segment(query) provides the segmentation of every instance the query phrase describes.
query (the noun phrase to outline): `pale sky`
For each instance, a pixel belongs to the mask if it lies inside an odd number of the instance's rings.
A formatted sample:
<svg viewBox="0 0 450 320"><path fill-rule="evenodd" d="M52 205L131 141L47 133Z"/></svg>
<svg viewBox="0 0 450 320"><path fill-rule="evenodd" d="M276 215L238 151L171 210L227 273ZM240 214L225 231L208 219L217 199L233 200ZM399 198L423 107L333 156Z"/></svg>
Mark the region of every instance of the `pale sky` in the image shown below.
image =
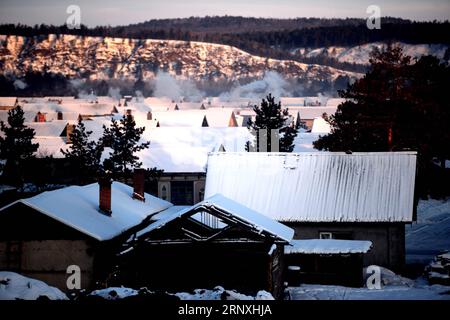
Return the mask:
<svg viewBox="0 0 450 320"><path fill-rule="evenodd" d="M300 17L318 17L333 18L358 17L363 18L367 17L366 8L370 5L378 5L381 10L381 15L405 18L416 20L450 20L450 0L343 0L339 1L325 0L187 0L130 0L124 1L112 0L0 0L0 23L20 23L32 25L41 23L61 25L65 23L68 16L66 10L68 6L74 4L79 6L81 10L81 23L89 26L104 25L124 25L154 19L214 15L233 15L259 17L289 18Z"/></svg>

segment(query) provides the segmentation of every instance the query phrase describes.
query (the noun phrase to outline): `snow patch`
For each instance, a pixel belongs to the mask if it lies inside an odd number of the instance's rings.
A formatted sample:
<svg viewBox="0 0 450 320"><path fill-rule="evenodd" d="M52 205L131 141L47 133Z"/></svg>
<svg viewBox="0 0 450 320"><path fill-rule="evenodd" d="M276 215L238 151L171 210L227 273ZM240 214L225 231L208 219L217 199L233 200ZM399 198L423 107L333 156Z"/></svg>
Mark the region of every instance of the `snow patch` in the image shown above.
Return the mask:
<svg viewBox="0 0 450 320"><path fill-rule="evenodd" d="M256 296L252 296L241 294L234 290L227 290L220 286L216 286L213 290L201 289L194 289L193 293L181 292L174 294L182 300L274 300L273 296L268 292L263 290L257 292Z"/></svg>
<svg viewBox="0 0 450 320"><path fill-rule="evenodd" d="M52 300L68 300L67 296L57 288L52 287L41 281L23 276L14 272L0 271L0 300L35 300L41 298L46 298Z"/></svg>

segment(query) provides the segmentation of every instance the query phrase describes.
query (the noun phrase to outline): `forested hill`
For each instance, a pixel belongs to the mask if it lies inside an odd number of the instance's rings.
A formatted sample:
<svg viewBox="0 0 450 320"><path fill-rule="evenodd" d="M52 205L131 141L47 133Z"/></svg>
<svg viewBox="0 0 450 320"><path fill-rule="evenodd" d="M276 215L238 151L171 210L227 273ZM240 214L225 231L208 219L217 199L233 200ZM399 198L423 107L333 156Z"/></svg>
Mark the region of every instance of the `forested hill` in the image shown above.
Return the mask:
<svg viewBox="0 0 450 320"><path fill-rule="evenodd" d="M449 45L450 22L416 22L399 18L383 17L380 30L369 30L366 25L366 20L353 18L341 19L306 18L286 19L249 18L229 16L215 17L195 17L180 19L166 19L150 20L142 23L119 26L102 26L91 28L82 25L80 29L69 29L65 26L59 26L39 25L33 26L6 24L0 26L0 34L30 36L54 34L71 34L85 36L114 37L121 38L197 41L220 44L231 45L254 55L277 59L289 59L304 63L320 64L354 72L364 72L365 68L362 64L345 61L328 55L319 54L314 56L301 53L303 48L310 50L315 48L352 47L375 42L381 43L398 42L409 44L430 44Z"/></svg>
<svg viewBox="0 0 450 320"><path fill-rule="evenodd" d="M241 17L223 16L225 17L194 17L183 19L171 19L151 20L141 23L115 27L105 26L90 28L83 26L79 29L69 29L65 26L39 25L32 26L8 24L0 25L0 34L31 36L46 34L71 34L87 36L115 37L141 39L154 39L200 41L251 47L255 43L268 46L279 46L283 48L300 47L349 46L378 41L398 41L412 44L423 43L432 43L449 44L450 22L415 22L403 19L386 17L382 19L382 27L378 30L369 30L366 26L366 20L353 18L339 19L306 18L288 19L245 18Z"/></svg>

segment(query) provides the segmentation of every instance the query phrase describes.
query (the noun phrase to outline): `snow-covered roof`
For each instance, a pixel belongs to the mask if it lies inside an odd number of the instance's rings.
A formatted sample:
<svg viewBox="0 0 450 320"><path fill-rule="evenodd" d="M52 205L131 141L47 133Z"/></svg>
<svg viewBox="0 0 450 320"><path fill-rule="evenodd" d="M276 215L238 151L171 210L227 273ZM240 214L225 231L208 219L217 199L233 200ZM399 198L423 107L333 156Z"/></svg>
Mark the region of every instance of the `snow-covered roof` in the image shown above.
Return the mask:
<svg viewBox="0 0 450 320"><path fill-rule="evenodd" d="M51 157L60 158L64 156L61 152L61 149L66 150L70 147L70 144L67 144L65 138L56 136L54 137L48 136L50 137L37 137L31 140L34 143L38 143L39 147L35 154L39 157L53 156Z"/></svg>
<svg viewBox="0 0 450 320"><path fill-rule="evenodd" d="M142 162L144 167L150 168L155 166L168 172L205 172L205 169L209 152L219 151L222 145L226 152L236 152L245 151L245 142L252 138L250 133L247 128L243 127L223 128L197 127L176 127L162 128L152 128L145 131L144 138L151 142L149 149L145 149L137 154Z"/></svg>
<svg viewBox="0 0 450 320"><path fill-rule="evenodd" d="M311 128L311 133L319 133L326 134L331 132L331 127L329 123L325 121L322 117L318 117L313 120L312 130Z"/></svg>
<svg viewBox="0 0 450 320"><path fill-rule="evenodd" d="M142 202L132 198L133 188L124 184L117 182L113 182L111 188L111 202L112 216L103 215L99 210L99 186L97 182L86 186L72 186L52 191L44 192L31 198L19 200L1 209L0 214L5 209L18 203L21 203L34 209L95 239L102 241L111 239L139 224L150 215L157 213L172 206L172 204L168 202L145 193L146 202Z"/></svg>
<svg viewBox="0 0 450 320"><path fill-rule="evenodd" d="M153 112L153 119L158 122L161 127L181 127L185 126L190 127L201 127L204 119L205 118L205 114L201 112L197 112L197 110L178 110L174 111Z"/></svg>
<svg viewBox="0 0 450 320"><path fill-rule="evenodd" d="M203 112L206 116L207 121L209 127L220 128L226 127L230 127L231 122L232 120L236 120L236 117L233 111L233 109L229 108L207 108L209 109L203 110Z"/></svg>
<svg viewBox="0 0 450 320"><path fill-rule="evenodd" d="M225 153L211 153L208 158L207 175L205 190L205 197L219 193L256 211L278 220L289 221L320 222L411 222L413 217L415 175L417 154L413 152L346 153L230 153Z"/></svg>
<svg viewBox="0 0 450 320"><path fill-rule="evenodd" d="M285 254L338 254L361 253L367 253L372 247L372 241L352 240L322 239L308 239L306 240L291 240L289 245L285 247Z"/></svg>
<svg viewBox="0 0 450 320"><path fill-rule="evenodd" d="M300 119L303 120L312 120L316 118L321 117L325 113L329 116L334 114L336 112L337 108L338 107L332 106L316 106L312 107L292 107L288 108L288 109L289 114L295 117L295 120L298 114L300 115Z"/></svg>
<svg viewBox="0 0 450 320"><path fill-rule="evenodd" d="M15 97L0 97L0 106L5 107L10 107L14 106L17 98Z"/></svg>
<svg viewBox="0 0 450 320"><path fill-rule="evenodd" d="M164 226L168 223L185 215L202 208L210 208L219 210L233 216L250 225L261 233L266 232L283 241L291 241L294 234L294 230L281 223L278 222L238 203L219 194L216 194L192 206L176 211L169 208L166 213L164 211L159 214L159 219L140 231L136 234L138 237L147 234Z"/></svg>
<svg viewBox="0 0 450 320"><path fill-rule="evenodd" d="M35 130L35 136L38 137L57 137L61 136L62 133L66 127L67 123L67 121L60 121L56 120L48 123L44 122L36 122L26 123L25 125Z"/></svg>
<svg viewBox="0 0 450 320"><path fill-rule="evenodd" d="M194 127L187 126L179 127L154 127L154 120L149 121L143 113L137 112L135 118L137 126L146 128L141 139L152 142L148 149L140 151L137 155L143 163L143 168L151 168L156 167L167 172L205 172L208 153L218 151L223 147L226 152L237 152L244 151L246 142L253 138L246 127L233 127L215 128L198 126ZM51 155L58 158L63 156L60 151L61 148L66 149L71 145L66 143L65 138L56 136L63 123L71 123L65 120L42 123L26 123L39 131L34 141L40 144L36 155ZM96 117L91 120L83 121L87 131L92 131L91 139L97 141L103 134L103 125L109 126L111 122L111 116Z"/></svg>

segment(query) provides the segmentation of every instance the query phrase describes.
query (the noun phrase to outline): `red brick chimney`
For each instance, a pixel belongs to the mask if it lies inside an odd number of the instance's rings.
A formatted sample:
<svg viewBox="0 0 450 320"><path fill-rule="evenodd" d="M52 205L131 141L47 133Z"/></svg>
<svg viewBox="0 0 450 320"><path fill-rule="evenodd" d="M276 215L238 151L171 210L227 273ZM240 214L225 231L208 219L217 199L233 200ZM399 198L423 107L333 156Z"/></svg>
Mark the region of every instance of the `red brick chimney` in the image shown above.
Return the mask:
<svg viewBox="0 0 450 320"><path fill-rule="evenodd" d="M100 211L106 215L111 216L112 213L111 208L111 186L112 182L110 178L106 178L104 177L99 179L99 207Z"/></svg>
<svg viewBox="0 0 450 320"><path fill-rule="evenodd" d="M138 168L140 169L134 169L133 184L133 189L134 187L133 194L133 198L141 201L145 202L145 197L144 193L145 185L145 169Z"/></svg>
<svg viewBox="0 0 450 320"><path fill-rule="evenodd" d="M67 124L66 129L66 144L70 144L72 143L72 139L71 135L72 135L75 128L75 125L71 124Z"/></svg>
<svg viewBox="0 0 450 320"><path fill-rule="evenodd" d="M36 114L36 122L46 122L46 116L43 112L42 114L40 111Z"/></svg>

